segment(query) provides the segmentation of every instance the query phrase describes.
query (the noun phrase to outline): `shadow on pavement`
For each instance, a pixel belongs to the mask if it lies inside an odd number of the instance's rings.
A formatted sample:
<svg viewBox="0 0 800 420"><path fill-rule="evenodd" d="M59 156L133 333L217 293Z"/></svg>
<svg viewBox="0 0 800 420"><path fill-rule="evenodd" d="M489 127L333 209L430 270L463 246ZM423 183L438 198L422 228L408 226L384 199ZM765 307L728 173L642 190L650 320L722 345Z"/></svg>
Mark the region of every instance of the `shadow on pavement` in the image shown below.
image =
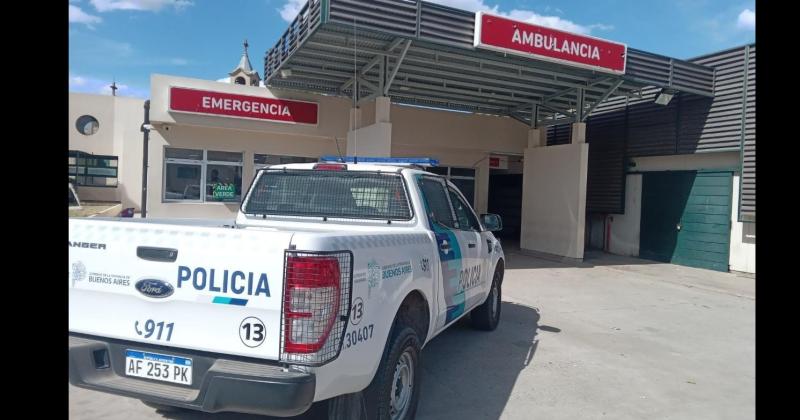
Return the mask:
<svg viewBox="0 0 800 420"><path fill-rule="evenodd" d="M540 317L538 309L529 306L504 301L502 305L501 320L497 330L490 332L480 331L472 329L467 318L447 329L427 345L422 354L423 378L421 388L422 395L417 417L423 419L498 419L505 408L520 372L531 363L538 344L537 331Z"/></svg>
<svg viewBox="0 0 800 420"><path fill-rule="evenodd" d="M540 316L537 308L505 301L502 305L501 321L495 332L477 331L471 327L468 316L453 325L429 342L422 352L422 379L420 400L417 415L418 419L498 419L503 411L520 372L530 364L537 347L537 329L554 333L562 331L555 327L538 325ZM179 420L265 420L278 418L228 413L212 414L190 411L168 413L158 411L165 418ZM293 420L314 420L326 418L327 406L325 402L314 405L309 411Z"/></svg>
<svg viewBox="0 0 800 420"><path fill-rule="evenodd" d="M181 420L280 420L323 420L327 419L327 403L326 402L315 404L307 411L299 416L289 418L281 417L274 417L232 413L223 413L211 414L197 411L185 410L170 413L159 411L157 413L168 419Z"/></svg>

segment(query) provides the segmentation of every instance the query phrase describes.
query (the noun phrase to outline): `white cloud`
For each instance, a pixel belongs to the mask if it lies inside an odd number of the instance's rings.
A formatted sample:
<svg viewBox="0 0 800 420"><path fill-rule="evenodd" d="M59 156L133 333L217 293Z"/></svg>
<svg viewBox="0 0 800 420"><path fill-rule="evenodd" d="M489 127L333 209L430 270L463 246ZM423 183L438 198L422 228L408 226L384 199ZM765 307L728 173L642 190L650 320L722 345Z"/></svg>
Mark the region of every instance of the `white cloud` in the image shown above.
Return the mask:
<svg viewBox="0 0 800 420"><path fill-rule="evenodd" d="M588 25L588 28L592 30L608 31L613 30L615 27L612 25L597 23L599 24L594 24Z"/></svg>
<svg viewBox="0 0 800 420"><path fill-rule="evenodd" d="M490 12L494 13L498 13L499 7L498 5L491 7L485 4L483 0L427 0L432 2L460 9L468 10L473 12L482 11Z"/></svg>
<svg viewBox="0 0 800 420"><path fill-rule="evenodd" d="M531 10L526 10L516 9L506 12L501 11L498 4L491 6L484 0L427 0L434 3L474 12L481 11L493 13L529 23L566 31L584 34L588 34L595 30L612 30L613 26L600 23L589 25L581 25L557 16L548 16L539 14ZM283 7L278 10L281 16L285 21L290 22L294 20L302 7L306 4L306 0L285 0ZM556 13L564 14L559 8L553 8ZM544 11L551 11L549 5Z"/></svg>
<svg viewBox="0 0 800 420"><path fill-rule="evenodd" d="M168 61L171 65L180 66L185 66L189 64L188 60L183 58L179 58L175 57L177 58L172 58Z"/></svg>
<svg viewBox="0 0 800 420"><path fill-rule="evenodd" d="M540 14L531 10L519 9L514 9L509 12L500 11L498 4L490 7L484 0L427 0L435 3L475 12L478 11L483 11L501 15L516 20L523 21L528 23L581 34L589 34L594 30L612 30L613 26L600 23L588 25L581 25L566 19L556 16L549 16ZM556 8L551 8L547 5L545 12L553 11L559 14L563 14L563 10Z"/></svg>
<svg viewBox="0 0 800 420"><path fill-rule="evenodd" d="M87 82L85 78L80 76L71 76L70 79L70 86L84 86Z"/></svg>
<svg viewBox="0 0 800 420"><path fill-rule="evenodd" d="M284 21L289 22L293 21L299 13L301 9L307 2L307 0L287 0L281 9L278 10L281 16Z"/></svg>
<svg viewBox="0 0 800 420"><path fill-rule="evenodd" d="M68 13L70 23L81 23L87 25L87 27L92 28L94 23L98 23L102 22L102 18L98 16L90 15L83 11L80 7L71 4L67 7L69 7L69 15Z"/></svg>
<svg viewBox="0 0 800 420"><path fill-rule="evenodd" d="M117 10L155 11L159 11L166 7L171 7L177 10L193 5L193 2L188 0L89 0L98 12L105 12Z"/></svg>
<svg viewBox="0 0 800 420"><path fill-rule="evenodd" d="M555 16L544 16L528 10L513 10L508 14L503 14L512 19L526 22L532 24L575 33L584 34L588 34L592 31L592 27L577 24L571 21Z"/></svg>
<svg viewBox="0 0 800 420"><path fill-rule="evenodd" d="M744 9L738 16L737 24L737 28L742 29L751 30L755 29L755 12L749 9Z"/></svg>
<svg viewBox="0 0 800 420"><path fill-rule="evenodd" d="M94 94L111 95L112 93L110 86L112 81L77 75L69 74L69 92L76 92ZM120 96L135 97L144 99L149 97L149 90L133 87L123 83L116 83L117 89L116 95Z"/></svg>

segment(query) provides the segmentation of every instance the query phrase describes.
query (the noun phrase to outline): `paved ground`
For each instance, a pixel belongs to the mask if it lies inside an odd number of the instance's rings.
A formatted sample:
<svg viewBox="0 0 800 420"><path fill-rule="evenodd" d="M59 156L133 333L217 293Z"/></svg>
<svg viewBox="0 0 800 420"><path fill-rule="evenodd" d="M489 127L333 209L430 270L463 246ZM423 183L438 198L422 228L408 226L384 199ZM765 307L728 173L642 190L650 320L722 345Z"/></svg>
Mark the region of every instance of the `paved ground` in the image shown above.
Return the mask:
<svg viewBox="0 0 800 420"><path fill-rule="evenodd" d="M753 278L600 254L588 254L584 264L571 266L509 252L503 292L502 324L492 333L474 331L461 322L434 339L423 351L423 393L417 419L750 419L755 417L755 291ZM154 411L135 400L69 387L70 419L175 419L254 420L259 417L239 415L167 414ZM318 410L302 417L310 420L323 410Z"/></svg>
<svg viewBox="0 0 800 420"><path fill-rule="evenodd" d="M117 216L122 209L122 205L120 203L106 202L81 202L82 206L79 208L69 208L69 217L84 217L107 216Z"/></svg>

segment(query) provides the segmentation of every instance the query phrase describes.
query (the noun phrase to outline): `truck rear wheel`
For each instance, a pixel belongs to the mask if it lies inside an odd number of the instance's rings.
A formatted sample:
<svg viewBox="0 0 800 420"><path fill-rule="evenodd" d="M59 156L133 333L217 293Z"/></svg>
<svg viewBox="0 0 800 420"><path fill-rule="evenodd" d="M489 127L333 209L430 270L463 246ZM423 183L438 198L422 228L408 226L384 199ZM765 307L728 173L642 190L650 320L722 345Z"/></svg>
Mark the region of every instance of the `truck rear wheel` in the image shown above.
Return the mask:
<svg viewBox="0 0 800 420"><path fill-rule="evenodd" d="M501 292L502 272L499 266L494 274L490 292L485 302L472 310L470 315L471 321L473 327L480 330L491 331L495 329L499 323L501 311Z"/></svg>
<svg viewBox="0 0 800 420"><path fill-rule="evenodd" d="M421 348L419 336L413 328L398 323L396 333L392 334L391 338L372 383L365 389L364 394L368 419L389 420L408 420L415 418L419 397L419 389L421 381L420 354Z"/></svg>

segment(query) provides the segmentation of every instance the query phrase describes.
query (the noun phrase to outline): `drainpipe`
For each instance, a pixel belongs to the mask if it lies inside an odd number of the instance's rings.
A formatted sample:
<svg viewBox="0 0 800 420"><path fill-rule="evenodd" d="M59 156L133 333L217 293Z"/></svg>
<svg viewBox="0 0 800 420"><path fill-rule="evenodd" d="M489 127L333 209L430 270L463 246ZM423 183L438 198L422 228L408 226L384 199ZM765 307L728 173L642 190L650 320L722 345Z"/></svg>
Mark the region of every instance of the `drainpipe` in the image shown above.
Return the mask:
<svg viewBox="0 0 800 420"><path fill-rule="evenodd" d="M147 210L147 183L148 161L148 156L149 134L151 128L149 116L150 105L150 101L149 99L144 102L144 122L140 129L143 133L143 154L142 185L141 212L141 218L146 218Z"/></svg>

